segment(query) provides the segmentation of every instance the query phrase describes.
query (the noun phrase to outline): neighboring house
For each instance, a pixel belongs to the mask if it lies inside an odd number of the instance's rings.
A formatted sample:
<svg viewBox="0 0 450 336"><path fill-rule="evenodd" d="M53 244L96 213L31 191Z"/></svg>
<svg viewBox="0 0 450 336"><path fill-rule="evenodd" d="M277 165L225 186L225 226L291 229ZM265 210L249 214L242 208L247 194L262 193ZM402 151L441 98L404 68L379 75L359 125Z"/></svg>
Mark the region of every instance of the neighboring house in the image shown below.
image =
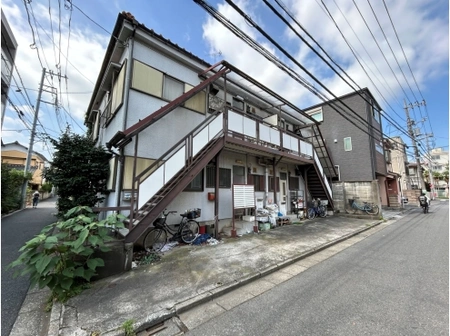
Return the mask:
<svg viewBox="0 0 450 336"><path fill-rule="evenodd" d="M392 160L392 150L397 148L396 144L388 139L384 139L384 149L386 164L386 168L387 172L386 175L385 186L387 193L388 198L387 201L387 206L396 208L400 207L402 194L400 184L401 174L394 171L394 166Z"/></svg>
<svg viewBox="0 0 450 336"><path fill-rule="evenodd" d="M445 171L448 175L449 165L449 155L448 151L444 151L443 148L434 148L428 153L427 157L421 159L426 163L425 168L433 173L443 174ZM433 196L448 197L448 184L446 181L433 179L434 184L432 189L434 189L435 195Z"/></svg>
<svg viewBox="0 0 450 336"><path fill-rule="evenodd" d="M408 161L406 151L406 145L401 137L392 137L386 140L390 142L390 155L391 161L392 171L400 175L400 184L401 190L407 190L411 189L411 186L409 178Z"/></svg>
<svg viewBox="0 0 450 336"><path fill-rule="evenodd" d="M388 174L386 166L380 111L380 107L368 89L364 89L341 96L336 99L307 108L304 111L319 122L319 129L324 136L324 140L331 152L331 159L337 167L339 173L336 182L343 182L333 185L333 189L344 182L348 185L353 185L352 197L360 197L362 201L370 201L369 197L374 199L375 195L379 195L375 202L388 206L389 192L386 182ZM364 188L358 188L358 183L365 183ZM379 190L369 185L374 185L375 180ZM367 188L372 189L368 193Z"/></svg>
<svg viewBox="0 0 450 336"><path fill-rule="evenodd" d="M417 164L418 163L409 163L408 166L408 168L409 182L412 190L421 190L420 184L421 186L419 175L419 170Z"/></svg>
<svg viewBox="0 0 450 336"><path fill-rule="evenodd" d="M9 167L20 171L24 171L25 167L28 150L28 148L20 144L16 140L16 142L4 144L2 142L1 149L1 159L2 163L7 163ZM32 180L28 183L29 187L33 190L39 190L42 185L45 181L43 175L45 169L49 164L48 160L41 154L34 151L31 158L30 171L32 172L33 176Z"/></svg>
<svg viewBox="0 0 450 336"><path fill-rule="evenodd" d="M10 27L6 18L2 10L1 11L1 106L2 112L1 119L1 123L3 126L4 115L12 76L13 72L16 52L17 47L17 43L15 38Z"/></svg>
<svg viewBox="0 0 450 336"><path fill-rule="evenodd" d="M136 242L164 209L176 210L180 213L189 208L201 208L200 222L206 224L219 223L215 228L216 233L226 226L230 226L235 215L254 214L253 209L244 209L255 197L257 206L277 204L283 214L291 211L291 202L301 197L305 202L317 196L329 201L329 210L333 209L332 190L325 173L332 177L335 173L325 146L315 147L295 132L299 129L314 121L291 103L230 64L223 61L213 66L137 22L130 13L120 13L118 17L87 112L87 124L92 138L115 154L110 163L111 174L108 183L109 193L101 206L109 211L118 210L131 218L125 233L125 242ZM253 185L254 193L249 195L236 185ZM323 143L320 133L315 132L316 142ZM243 83L253 86L251 91ZM312 131L317 131L313 124Z"/></svg>
<svg viewBox="0 0 450 336"><path fill-rule="evenodd" d="M435 172L442 174L443 173L449 169L449 153L448 151L444 151L443 148L434 148L427 154L430 156L431 160L432 167L432 171Z"/></svg>

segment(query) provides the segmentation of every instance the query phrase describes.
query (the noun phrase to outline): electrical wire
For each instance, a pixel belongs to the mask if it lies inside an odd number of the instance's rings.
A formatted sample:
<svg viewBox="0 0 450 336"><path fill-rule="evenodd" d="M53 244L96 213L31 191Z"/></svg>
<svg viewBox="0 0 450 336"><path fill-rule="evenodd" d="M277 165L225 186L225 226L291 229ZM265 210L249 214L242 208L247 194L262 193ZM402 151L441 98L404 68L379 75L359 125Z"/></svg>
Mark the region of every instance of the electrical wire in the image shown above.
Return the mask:
<svg viewBox="0 0 450 336"><path fill-rule="evenodd" d="M373 103L369 100L363 95L353 86L349 82L343 78L339 72L326 60L291 26L287 20L283 18L281 14L266 0L263 0L267 7L269 7L275 15L287 25L295 35L303 41L316 55L328 65L333 72L334 72L362 98L366 102L373 107ZM290 14L286 7L278 0L274 0L298 26L311 38L328 57L336 66L357 86L360 91L361 89L351 77L328 55L318 42L314 40L307 30L299 24L292 14ZM375 87L383 98L384 97L372 81ZM393 125L397 122L392 121ZM396 124L401 128L401 125ZM387 104L390 104L385 100Z"/></svg>
<svg viewBox="0 0 450 336"><path fill-rule="evenodd" d="M328 104L331 107L339 114L352 124L371 137L374 137L374 134L370 133L365 129L359 126L351 119L344 115L345 112L349 116L351 112L353 118L356 116L364 127L372 128L375 132L375 134L381 131L377 129L372 126L373 125L368 124L366 120L356 112L332 92L319 80L303 66L295 59L271 37L255 22L245 13L231 0L226 0L226 2L244 18L253 25L253 27L274 45L287 57L317 83L339 102L344 107L337 106L333 101ZM200 2L205 3L204 0ZM340 107L340 111L337 109Z"/></svg>

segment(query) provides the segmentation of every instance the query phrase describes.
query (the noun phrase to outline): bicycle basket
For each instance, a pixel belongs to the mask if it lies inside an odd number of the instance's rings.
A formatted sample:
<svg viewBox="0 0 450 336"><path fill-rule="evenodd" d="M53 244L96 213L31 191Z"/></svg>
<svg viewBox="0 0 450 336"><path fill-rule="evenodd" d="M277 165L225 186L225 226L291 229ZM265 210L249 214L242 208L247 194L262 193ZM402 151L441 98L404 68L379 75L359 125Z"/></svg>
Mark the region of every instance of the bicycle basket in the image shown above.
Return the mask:
<svg viewBox="0 0 450 336"><path fill-rule="evenodd" d="M154 226L157 227L162 227L164 223L164 220L166 219L162 218L157 218L153 223Z"/></svg>
<svg viewBox="0 0 450 336"><path fill-rule="evenodd" d="M191 209L187 211L186 216L189 219L193 219L197 218L201 216L201 209L199 208L194 208L196 209Z"/></svg>

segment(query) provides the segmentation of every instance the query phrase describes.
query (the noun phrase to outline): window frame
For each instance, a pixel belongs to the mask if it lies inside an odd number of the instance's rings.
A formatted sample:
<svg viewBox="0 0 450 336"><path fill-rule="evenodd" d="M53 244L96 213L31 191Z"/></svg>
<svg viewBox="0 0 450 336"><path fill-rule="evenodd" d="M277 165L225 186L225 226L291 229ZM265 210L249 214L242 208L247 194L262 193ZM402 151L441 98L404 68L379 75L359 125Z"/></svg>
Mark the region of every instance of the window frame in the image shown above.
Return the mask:
<svg viewBox="0 0 450 336"><path fill-rule="evenodd" d="M231 176L232 170L228 168L219 168L219 188L226 189L230 189L231 187ZM206 169L206 188L215 188L215 180L216 182L215 175L216 167L214 166L207 166Z"/></svg>
<svg viewBox="0 0 450 336"><path fill-rule="evenodd" d="M197 174L194 178L186 187L183 191L188 192L203 192L204 190L204 170L201 170L199 174ZM199 185L194 185L199 182L200 182Z"/></svg>
<svg viewBox="0 0 450 336"><path fill-rule="evenodd" d="M345 137L343 140L344 147L344 151L352 151L352 142L351 137Z"/></svg>
<svg viewBox="0 0 450 336"><path fill-rule="evenodd" d="M306 111L307 114L312 118L318 122L323 122L324 119L323 114L323 110L321 106L310 111ZM320 116L318 118L314 117L316 116Z"/></svg>
<svg viewBox="0 0 450 336"><path fill-rule="evenodd" d="M178 98L185 93L185 83L173 77L166 74L163 74L162 93L162 94L161 98L168 101L172 101ZM171 80L172 82L180 85L180 94L172 98L173 97L170 97L166 96L166 91L168 91L166 87L166 82L170 82Z"/></svg>

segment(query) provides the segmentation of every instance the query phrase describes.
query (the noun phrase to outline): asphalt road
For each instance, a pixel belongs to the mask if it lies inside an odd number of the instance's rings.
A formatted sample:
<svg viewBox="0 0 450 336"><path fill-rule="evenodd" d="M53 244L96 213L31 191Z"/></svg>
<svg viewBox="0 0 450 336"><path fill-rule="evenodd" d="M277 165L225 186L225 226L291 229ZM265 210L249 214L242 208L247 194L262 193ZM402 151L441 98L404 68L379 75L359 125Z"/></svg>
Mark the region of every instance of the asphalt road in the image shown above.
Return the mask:
<svg viewBox="0 0 450 336"><path fill-rule="evenodd" d="M9 335L18 313L29 288L29 282L28 277L13 277L14 269L5 270L8 264L15 260L21 254L17 251L24 245L24 243L32 238L46 225L55 222L57 218L52 214L56 213L55 202L56 198L41 201L36 209L28 208L17 212L1 219L1 263L2 267L1 274L1 335L5 336Z"/></svg>
<svg viewBox="0 0 450 336"><path fill-rule="evenodd" d="M449 335L449 203L434 201L429 214L423 214L419 208L411 210L407 215L392 224L268 291L190 330L185 334L198 336L205 335L278 335L346 335L409 335Z"/></svg>

